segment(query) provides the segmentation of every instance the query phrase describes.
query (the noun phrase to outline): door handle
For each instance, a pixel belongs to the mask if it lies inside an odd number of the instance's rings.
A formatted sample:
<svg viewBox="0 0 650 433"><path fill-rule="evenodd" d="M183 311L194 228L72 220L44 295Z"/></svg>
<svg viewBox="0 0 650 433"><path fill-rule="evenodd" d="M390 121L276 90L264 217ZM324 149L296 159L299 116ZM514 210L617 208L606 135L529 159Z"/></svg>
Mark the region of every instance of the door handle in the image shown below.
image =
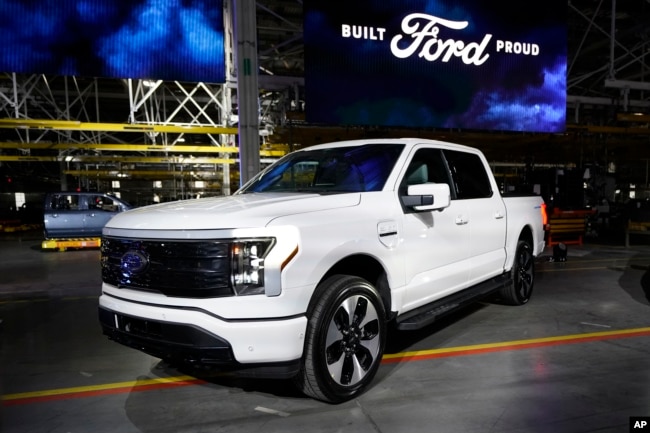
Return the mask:
<svg viewBox="0 0 650 433"><path fill-rule="evenodd" d="M496 220L497 219L502 219L506 216L500 211L497 211L494 216Z"/></svg>
<svg viewBox="0 0 650 433"><path fill-rule="evenodd" d="M464 225L468 223L469 222L467 218L468 217L462 216L464 215L460 215L456 217L455 222L456 225Z"/></svg>

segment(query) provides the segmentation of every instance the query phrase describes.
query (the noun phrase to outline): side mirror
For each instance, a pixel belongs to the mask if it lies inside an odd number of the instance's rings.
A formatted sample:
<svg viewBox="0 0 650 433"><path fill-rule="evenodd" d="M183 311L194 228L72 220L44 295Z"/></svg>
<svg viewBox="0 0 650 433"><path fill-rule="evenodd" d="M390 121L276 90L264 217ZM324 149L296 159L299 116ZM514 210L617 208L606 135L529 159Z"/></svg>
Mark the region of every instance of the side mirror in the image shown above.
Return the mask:
<svg viewBox="0 0 650 433"><path fill-rule="evenodd" d="M442 210L450 205L450 190L448 184L440 183L422 183L424 184L409 185L407 191L407 195L402 198L405 206L412 208L416 211L421 211Z"/></svg>

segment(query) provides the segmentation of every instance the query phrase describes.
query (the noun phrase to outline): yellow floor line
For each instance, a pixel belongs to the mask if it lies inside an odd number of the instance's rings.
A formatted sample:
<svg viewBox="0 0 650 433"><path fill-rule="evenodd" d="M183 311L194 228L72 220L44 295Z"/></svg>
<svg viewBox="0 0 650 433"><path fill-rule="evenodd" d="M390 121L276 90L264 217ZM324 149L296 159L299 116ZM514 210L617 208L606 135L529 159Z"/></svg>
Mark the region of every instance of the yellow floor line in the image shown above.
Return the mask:
<svg viewBox="0 0 650 433"><path fill-rule="evenodd" d="M382 359L383 363L403 362L420 360L448 356L470 355L505 350L513 350L554 345L639 336L650 336L650 327L638 328L559 336L462 346L434 349L403 352L392 354L385 354ZM8 394L2 396L1 400L6 404L54 399L58 396L62 398L78 396L89 396L110 393L111 390L127 392L174 385L193 385L204 381L187 375L177 376L129 381L95 385L64 388Z"/></svg>
<svg viewBox="0 0 650 433"><path fill-rule="evenodd" d="M151 385L170 383L178 383L197 380L191 376L174 376L169 377L120 382L105 384L63 388L39 391L26 392L3 395L1 400L6 401L54 396L59 395L84 393L109 390L114 389L141 387Z"/></svg>

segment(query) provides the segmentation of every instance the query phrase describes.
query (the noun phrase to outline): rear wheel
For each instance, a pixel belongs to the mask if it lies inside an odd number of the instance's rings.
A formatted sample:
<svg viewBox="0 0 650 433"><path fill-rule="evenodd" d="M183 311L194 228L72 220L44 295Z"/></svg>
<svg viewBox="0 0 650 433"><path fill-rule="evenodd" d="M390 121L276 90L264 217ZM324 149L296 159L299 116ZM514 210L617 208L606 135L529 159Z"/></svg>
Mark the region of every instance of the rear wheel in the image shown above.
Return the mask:
<svg viewBox="0 0 650 433"><path fill-rule="evenodd" d="M333 403L341 402L352 398L362 393L372 380L378 370L384 350L386 331L385 309L381 299L375 288L365 280L354 276L336 275L329 278L318 287L316 292L317 300L310 310L309 322L307 331L305 353L302 367L296 379L297 386L306 394L314 398Z"/></svg>
<svg viewBox="0 0 650 433"><path fill-rule="evenodd" d="M511 284L502 288L499 294L505 303L512 305L522 305L528 302L532 294L534 284L535 270L534 258L531 245L526 240L519 240L516 251L515 258L511 272Z"/></svg>

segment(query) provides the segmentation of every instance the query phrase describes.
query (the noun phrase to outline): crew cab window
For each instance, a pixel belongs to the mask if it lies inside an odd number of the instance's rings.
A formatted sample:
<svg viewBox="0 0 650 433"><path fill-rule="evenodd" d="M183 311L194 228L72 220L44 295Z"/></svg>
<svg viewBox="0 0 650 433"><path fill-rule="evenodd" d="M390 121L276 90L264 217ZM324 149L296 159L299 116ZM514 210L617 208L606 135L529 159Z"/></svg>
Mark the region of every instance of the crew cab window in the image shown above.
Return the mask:
<svg viewBox="0 0 650 433"><path fill-rule="evenodd" d="M486 198L491 197L493 193L488 175L486 172L485 165L477 154L466 152L443 150L446 159L454 182L456 199L467 199Z"/></svg>

